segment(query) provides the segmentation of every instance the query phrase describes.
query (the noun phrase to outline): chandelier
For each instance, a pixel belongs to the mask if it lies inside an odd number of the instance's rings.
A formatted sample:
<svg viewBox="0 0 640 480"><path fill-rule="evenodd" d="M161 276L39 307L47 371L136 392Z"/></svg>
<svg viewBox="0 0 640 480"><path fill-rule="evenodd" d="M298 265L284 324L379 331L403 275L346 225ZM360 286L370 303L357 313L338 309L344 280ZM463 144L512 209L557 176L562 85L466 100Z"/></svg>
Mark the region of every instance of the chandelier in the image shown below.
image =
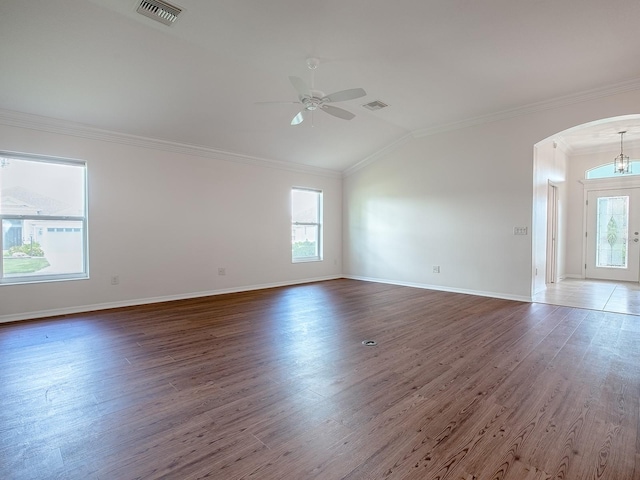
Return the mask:
<svg viewBox="0 0 640 480"><path fill-rule="evenodd" d="M623 152L623 135L628 132L624 131L618 132L620 135L621 152L614 160L614 173L621 174L626 174L631 173L631 168L630 163L629 156L625 156Z"/></svg>

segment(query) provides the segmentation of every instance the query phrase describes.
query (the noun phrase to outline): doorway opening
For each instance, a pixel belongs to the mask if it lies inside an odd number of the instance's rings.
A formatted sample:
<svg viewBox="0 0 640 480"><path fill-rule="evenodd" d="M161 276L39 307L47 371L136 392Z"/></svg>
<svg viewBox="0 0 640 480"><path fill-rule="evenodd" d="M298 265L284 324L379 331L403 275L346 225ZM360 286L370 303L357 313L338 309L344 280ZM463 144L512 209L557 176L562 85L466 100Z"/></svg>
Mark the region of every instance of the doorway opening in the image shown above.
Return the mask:
<svg viewBox="0 0 640 480"><path fill-rule="evenodd" d="M640 280L640 179L639 170L633 171L634 175L613 173L613 160L620 152L620 131L625 130L624 153L633 160L640 161L640 114L599 120L567 129L534 145L534 191L532 237L532 269L531 292L533 301L601 309L610 308L621 312L620 302L637 303L640 315L640 290L637 298L635 292ZM582 295L599 297L598 302L577 302L577 297ZM620 300L616 302L610 301L619 296Z"/></svg>
<svg viewBox="0 0 640 480"><path fill-rule="evenodd" d="M548 187L548 205L547 228L547 248L546 271L546 285L558 283L558 270L557 266L558 256L557 246L558 228L558 217L559 199L558 186L550 181Z"/></svg>

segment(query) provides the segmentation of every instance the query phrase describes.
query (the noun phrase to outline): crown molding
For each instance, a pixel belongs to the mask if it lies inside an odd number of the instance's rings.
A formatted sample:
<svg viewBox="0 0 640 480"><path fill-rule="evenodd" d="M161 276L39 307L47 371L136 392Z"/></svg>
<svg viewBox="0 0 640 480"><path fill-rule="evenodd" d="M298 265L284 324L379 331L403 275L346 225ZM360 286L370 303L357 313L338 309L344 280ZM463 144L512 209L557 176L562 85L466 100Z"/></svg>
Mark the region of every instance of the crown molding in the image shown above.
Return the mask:
<svg viewBox="0 0 640 480"><path fill-rule="evenodd" d="M612 159L620 153L620 142L611 142L606 144L602 144L580 147L573 147L568 151L568 155L575 156L597 154L610 154ZM630 141L624 141L624 148L625 156L629 151L633 151L637 152L640 151L640 139L636 140ZM637 157L637 154L632 155Z"/></svg>
<svg viewBox="0 0 640 480"><path fill-rule="evenodd" d="M479 125L531 114L539 112L576 104L631 91L640 90L640 78L636 78L631 80L611 85L551 99L521 106L516 108L504 110L485 115L470 118L458 121L415 130L412 132L414 137L418 138Z"/></svg>
<svg viewBox="0 0 640 480"><path fill-rule="evenodd" d="M343 171L343 177L346 177L382 158L403 145L413 138L420 138L445 132L458 130L474 126L512 118L580 103L640 89L640 77L631 80L607 86L530 104L485 115L470 118L459 121L414 130L392 143L363 159L351 167ZM598 153L602 151L596 148L584 149L575 149L562 142L558 142L558 146L567 154L571 155L591 153Z"/></svg>
<svg viewBox="0 0 640 480"><path fill-rule="evenodd" d="M342 174L338 171L277 160L268 159L214 149L207 147L180 143L133 135L101 129L69 121L8 110L0 109L0 124L52 133L137 147L213 159L296 172L336 178L340 178Z"/></svg>
<svg viewBox="0 0 640 480"><path fill-rule="evenodd" d="M414 137L412 133L410 132L370 155L343 171L343 177L349 176L361 169L379 160L393 151L398 149Z"/></svg>
<svg viewBox="0 0 640 480"><path fill-rule="evenodd" d="M640 77L625 82L552 99L462 120L414 130L408 133L341 172L335 170L258 157L204 147L139 136L101 129L82 124L54 118L8 110L0 109L0 123L4 125L126 145L251 165L336 178L346 177L375 162L407 143L411 138L419 138L526 115L636 90L640 90ZM569 154L577 154L598 153L595 149L567 149Z"/></svg>

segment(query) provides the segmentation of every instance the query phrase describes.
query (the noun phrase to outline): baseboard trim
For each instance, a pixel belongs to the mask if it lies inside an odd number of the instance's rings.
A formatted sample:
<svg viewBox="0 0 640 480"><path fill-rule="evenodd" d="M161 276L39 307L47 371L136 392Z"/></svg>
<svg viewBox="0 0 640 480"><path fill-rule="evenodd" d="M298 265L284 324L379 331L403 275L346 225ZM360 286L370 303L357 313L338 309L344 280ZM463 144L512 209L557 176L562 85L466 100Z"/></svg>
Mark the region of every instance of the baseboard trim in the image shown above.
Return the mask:
<svg viewBox="0 0 640 480"><path fill-rule="evenodd" d="M209 291L195 292L182 294L126 300L122 301L78 306L5 315L0 316L0 323L39 319L43 318L74 314L118 308L190 299L244 292L297 285L344 278L342 275L330 276L311 278L300 280L236 287Z"/></svg>
<svg viewBox="0 0 640 480"><path fill-rule="evenodd" d="M450 287L361 276L353 275L331 275L333 276L317 277L300 280L243 286L216 290L196 292L174 295L125 300L121 301L61 308L5 315L0 316L0 323L4 323L67 315L149 304L183 300L266 289L297 285L344 278L348 279L402 286L470 295L532 303L532 298L530 297Z"/></svg>
<svg viewBox="0 0 640 480"><path fill-rule="evenodd" d="M532 303L532 297L514 295L492 292L463 289L443 286L400 281L376 278L350 275L343 275L343 278L366 281L371 282L388 284L418 288L432 290L478 296Z"/></svg>

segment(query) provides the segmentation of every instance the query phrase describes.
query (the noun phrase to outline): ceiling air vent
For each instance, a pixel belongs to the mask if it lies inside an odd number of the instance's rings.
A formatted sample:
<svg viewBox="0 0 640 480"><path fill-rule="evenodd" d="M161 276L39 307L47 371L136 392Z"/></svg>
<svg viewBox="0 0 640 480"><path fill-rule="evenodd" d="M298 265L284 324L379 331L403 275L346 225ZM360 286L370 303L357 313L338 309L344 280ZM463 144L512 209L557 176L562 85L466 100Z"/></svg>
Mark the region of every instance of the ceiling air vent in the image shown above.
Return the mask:
<svg viewBox="0 0 640 480"><path fill-rule="evenodd" d="M171 5L161 0L141 0L136 12L167 25L173 24L182 10L181 8Z"/></svg>
<svg viewBox="0 0 640 480"><path fill-rule="evenodd" d="M382 109L389 106L386 104L378 100L376 100L369 103L362 105L365 108L370 109L368 110L374 111Z"/></svg>

